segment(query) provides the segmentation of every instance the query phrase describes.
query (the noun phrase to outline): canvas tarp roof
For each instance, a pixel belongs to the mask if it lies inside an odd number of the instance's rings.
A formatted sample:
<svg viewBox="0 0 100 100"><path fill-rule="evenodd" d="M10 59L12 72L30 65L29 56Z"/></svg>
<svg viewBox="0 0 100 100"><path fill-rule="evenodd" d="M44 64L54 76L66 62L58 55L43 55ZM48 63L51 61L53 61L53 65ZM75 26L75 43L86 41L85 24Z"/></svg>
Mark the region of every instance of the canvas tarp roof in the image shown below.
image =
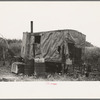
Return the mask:
<svg viewBox="0 0 100 100"><path fill-rule="evenodd" d="M80 48L84 48L85 46L85 40L86 36L83 34L77 31L73 30L58 30L54 31L40 32L31 34L31 36L28 36L29 38L27 42L28 46L27 44L29 50L28 51L27 56L31 58L33 58L34 54L33 51L34 51L33 49L35 48L35 53L35 58L45 58L46 61L61 61L62 57L62 49L64 45L64 54L67 55L69 53L68 48L68 43L74 43L76 47ZM41 40L39 44L35 44L35 47L34 46L33 47L34 41L34 36L41 36ZM21 54L23 58L24 57L26 56L24 54L25 50L23 50L23 48L26 48L26 46L24 47L23 45ZM25 41L23 40L24 41L23 44L25 44ZM27 32L26 34L28 34ZM59 47L59 51L58 49ZM25 33L24 34L25 36Z"/></svg>
<svg viewBox="0 0 100 100"><path fill-rule="evenodd" d="M62 52L61 54L62 50L62 46L64 45L64 52L66 56L68 53L68 44L69 42L74 43L76 47L80 48L84 48L85 44L85 35L81 33L74 30L59 30L57 31L51 31L45 32L35 33L36 36L37 34L41 36L41 40L40 44L35 45L35 57L37 57L38 59L38 57L42 58L42 57L46 59L48 61L53 61L51 60L56 61L61 61L62 57ZM58 48L59 46L61 50L60 49L60 53L58 52ZM31 52L31 54L33 50L31 49L32 50ZM32 43L32 38L31 41Z"/></svg>

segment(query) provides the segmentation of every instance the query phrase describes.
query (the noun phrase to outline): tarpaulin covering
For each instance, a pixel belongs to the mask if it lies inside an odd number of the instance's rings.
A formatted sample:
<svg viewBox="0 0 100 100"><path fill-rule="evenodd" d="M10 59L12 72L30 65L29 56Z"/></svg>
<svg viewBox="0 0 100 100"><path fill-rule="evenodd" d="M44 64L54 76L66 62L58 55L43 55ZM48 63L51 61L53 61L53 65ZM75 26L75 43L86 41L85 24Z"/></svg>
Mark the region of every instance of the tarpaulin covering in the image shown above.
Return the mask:
<svg viewBox="0 0 100 100"><path fill-rule="evenodd" d="M29 52L30 57L32 57L34 53L33 52L34 50L32 49L35 49L35 58L43 58L47 61L61 61L62 59L62 52L66 55L64 56L68 55L69 51L68 50L68 43L72 43L75 44L75 47L82 48L86 47L85 46L85 40L86 36L83 34L77 31L73 30L57 30L55 31L51 31L43 32L33 33L33 35L31 35L30 48L30 54ZM36 38L33 36L41 36L41 37L40 43L35 43L35 45L32 44L34 44L34 40L33 37ZM64 47L64 51L63 49Z"/></svg>

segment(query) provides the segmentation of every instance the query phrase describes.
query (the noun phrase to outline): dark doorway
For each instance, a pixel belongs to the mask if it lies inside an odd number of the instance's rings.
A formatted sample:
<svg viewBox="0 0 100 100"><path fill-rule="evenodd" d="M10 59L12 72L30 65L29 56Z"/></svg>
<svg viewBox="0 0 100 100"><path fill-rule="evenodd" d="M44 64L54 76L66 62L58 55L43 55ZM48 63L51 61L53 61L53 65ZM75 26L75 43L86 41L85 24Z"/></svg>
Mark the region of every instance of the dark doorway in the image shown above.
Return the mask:
<svg viewBox="0 0 100 100"><path fill-rule="evenodd" d="M68 43L69 56L70 59L73 59L75 54L75 48L74 43Z"/></svg>

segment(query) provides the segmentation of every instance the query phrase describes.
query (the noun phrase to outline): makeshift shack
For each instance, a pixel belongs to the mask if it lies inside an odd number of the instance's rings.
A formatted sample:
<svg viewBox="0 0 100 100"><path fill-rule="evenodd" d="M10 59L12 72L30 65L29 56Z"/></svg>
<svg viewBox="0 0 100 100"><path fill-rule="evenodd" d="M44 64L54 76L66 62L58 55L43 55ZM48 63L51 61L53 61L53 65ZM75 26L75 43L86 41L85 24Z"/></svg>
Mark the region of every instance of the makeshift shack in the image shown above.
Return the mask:
<svg viewBox="0 0 100 100"><path fill-rule="evenodd" d="M60 72L62 68L62 64L66 62L66 58L67 60L69 57L72 62L72 64L79 64L80 61L81 63L82 57L83 53L84 55L85 46L86 36L80 32L79 32L75 30L67 29L65 30L58 30L42 32L32 33L34 32L25 32L23 33L23 37L21 53L21 57L25 59L42 59L42 61L38 60L35 61L44 63L45 68L46 69L42 71L53 72ZM42 64L38 65L41 66L41 65ZM36 70L36 67L35 68Z"/></svg>

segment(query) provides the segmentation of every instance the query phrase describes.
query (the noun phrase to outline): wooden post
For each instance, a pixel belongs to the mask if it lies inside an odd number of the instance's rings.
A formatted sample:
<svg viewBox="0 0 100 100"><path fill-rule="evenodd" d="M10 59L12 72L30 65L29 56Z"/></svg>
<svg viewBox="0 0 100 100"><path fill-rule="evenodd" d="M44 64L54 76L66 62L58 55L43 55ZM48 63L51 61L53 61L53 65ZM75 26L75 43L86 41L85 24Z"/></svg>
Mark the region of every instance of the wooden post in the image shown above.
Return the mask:
<svg viewBox="0 0 100 100"><path fill-rule="evenodd" d="M64 51L65 47L64 49L64 45L63 43L62 50L62 74L64 74L65 66L65 62L66 60Z"/></svg>
<svg viewBox="0 0 100 100"><path fill-rule="evenodd" d="M33 56L35 59L35 46L37 45L33 44Z"/></svg>
<svg viewBox="0 0 100 100"><path fill-rule="evenodd" d="M5 65L5 48L3 46L3 62L4 60L3 65Z"/></svg>
<svg viewBox="0 0 100 100"><path fill-rule="evenodd" d="M72 60L73 72L74 73L75 66L74 61L74 57Z"/></svg>

